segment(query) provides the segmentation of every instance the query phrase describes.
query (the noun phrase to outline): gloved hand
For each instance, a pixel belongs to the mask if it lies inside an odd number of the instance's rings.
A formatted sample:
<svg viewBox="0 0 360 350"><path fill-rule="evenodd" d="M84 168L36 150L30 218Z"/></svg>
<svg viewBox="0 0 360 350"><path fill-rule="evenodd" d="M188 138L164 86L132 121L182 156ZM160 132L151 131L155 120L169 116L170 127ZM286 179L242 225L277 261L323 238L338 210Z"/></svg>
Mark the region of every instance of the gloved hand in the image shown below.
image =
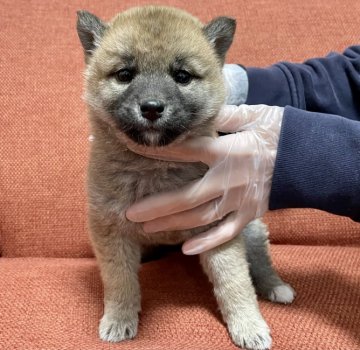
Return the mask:
<svg viewBox="0 0 360 350"><path fill-rule="evenodd" d="M151 232L186 229L206 225L228 216L214 227L207 231L198 235L183 244L183 253L189 255L201 253L225 242L237 235L253 219L263 216L268 207L271 184L284 109L280 107L273 107L262 105L250 106L224 106L216 119L217 130L231 134L216 138L206 137L188 140L181 144L167 147L152 148L130 145L131 149L137 153L153 158L185 162L202 162L210 166L204 177L178 190L161 194L153 195L131 206L127 211L126 215L129 220L136 222L145 222L143 227L146 232Z"/></svg>

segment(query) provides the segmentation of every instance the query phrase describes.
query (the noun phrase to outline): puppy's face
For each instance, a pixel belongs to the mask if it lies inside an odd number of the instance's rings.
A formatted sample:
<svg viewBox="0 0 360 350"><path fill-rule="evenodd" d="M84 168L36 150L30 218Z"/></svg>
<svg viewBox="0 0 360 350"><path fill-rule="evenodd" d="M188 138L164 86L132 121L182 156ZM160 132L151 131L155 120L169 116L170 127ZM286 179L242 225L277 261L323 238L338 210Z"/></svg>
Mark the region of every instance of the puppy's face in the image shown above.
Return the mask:
<svg viewBox="0 0 360 350"><path fill-rule="evenodd" d="M190 134L203 134L210 129L210 121L217 113L225 97L224 88L221 71L225 55L231 44L235 29L235 21L225 17L217 18L204 27L197 19L182 11L170 8L153 6L132 9L120 14L109 23L105 23L96 17L84 11L79 12L77 28L80 39L84 48L87 65L86 74L86 100L97 117L107 122L119 135L142 145L163 146Z"/></svg>

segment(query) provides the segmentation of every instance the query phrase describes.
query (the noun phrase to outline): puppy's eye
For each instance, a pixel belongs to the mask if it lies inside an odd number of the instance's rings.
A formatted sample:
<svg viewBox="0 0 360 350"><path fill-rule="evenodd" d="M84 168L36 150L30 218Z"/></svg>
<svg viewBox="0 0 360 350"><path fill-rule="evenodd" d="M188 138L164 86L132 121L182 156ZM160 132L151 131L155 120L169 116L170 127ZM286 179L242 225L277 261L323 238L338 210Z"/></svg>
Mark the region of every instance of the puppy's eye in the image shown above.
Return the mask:
<svg viewBox="0 0 360 350"><path fill-rule="evenodd" d="M193 78L193 76L188 72L184 70L178 70L174 72L173 72L172 76L175 81L176 82L180 84L185 85L189 84Z"/></svg>
<svg viewBox="0 0 360 350"><path fill-rule="evenodd" d="M123 83L130 83L133 79L135 76L135 71L130 69L125 68L120 70L115 73L115 76L118 82Z"/></svg>

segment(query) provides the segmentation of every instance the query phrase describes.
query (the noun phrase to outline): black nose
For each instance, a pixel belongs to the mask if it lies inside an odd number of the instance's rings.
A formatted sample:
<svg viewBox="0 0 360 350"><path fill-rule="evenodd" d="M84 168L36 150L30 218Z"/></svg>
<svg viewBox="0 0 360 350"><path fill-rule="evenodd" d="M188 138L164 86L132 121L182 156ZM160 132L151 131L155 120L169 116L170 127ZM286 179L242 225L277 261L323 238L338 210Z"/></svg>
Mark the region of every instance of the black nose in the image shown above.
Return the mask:
<svg viewBox="0 0 360 350"><path fill-rule="evenodd" d="M140 104L140 108L142 116L147 119L151 121L154 121L160 118L163 112L165 107L164 103L158 100L146 100Z"/></svg>

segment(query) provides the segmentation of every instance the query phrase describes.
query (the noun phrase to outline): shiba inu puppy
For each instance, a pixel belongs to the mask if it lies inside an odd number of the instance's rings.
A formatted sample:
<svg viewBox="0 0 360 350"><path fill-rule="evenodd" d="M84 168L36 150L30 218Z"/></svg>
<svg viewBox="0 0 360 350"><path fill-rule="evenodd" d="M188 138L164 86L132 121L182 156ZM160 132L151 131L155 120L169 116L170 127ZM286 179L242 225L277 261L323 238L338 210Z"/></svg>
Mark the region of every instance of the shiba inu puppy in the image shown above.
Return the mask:
<svg viewBox="0 0 360 350"><path fill-rule="evenodd" d="M147 195L180 187L204 175L207 169L204 164L168 162L150 159L134 153L125 146L129 142L155 147L165 147L170 144L182 141L188 137L216 135L212 122L225 100L225 89L221 71L226 53L232 42L235 31L235 20L225 17L219 17L204 25L198 20L184 11L168 7L148 6L128 10L119 14L108 23L85 11L78 11L77 31L85 53L86 69L85 73L86 81L85 98L88 104L89 116L93 136L88 175L89 221L92 242L99 265L104 286L104 314L100 322L99 331L101 339L114 342L135 337L138 325L138 315L141 309L138 273L142 254L148 249L156 245L178 244L198 233L205 231L209 226L188 230L147 235L143 231L141 225L126 220L125 211L131 204ZM284 283L272 268L268 253L267 228L259 219L249 224L237 238L210 251L200 255L200 261L211 282L225 323L235 344L251 349L268 349L271 345L270 330L259 312L255 291L272 301L291 302L295 295L290 286Z"/></svg>

